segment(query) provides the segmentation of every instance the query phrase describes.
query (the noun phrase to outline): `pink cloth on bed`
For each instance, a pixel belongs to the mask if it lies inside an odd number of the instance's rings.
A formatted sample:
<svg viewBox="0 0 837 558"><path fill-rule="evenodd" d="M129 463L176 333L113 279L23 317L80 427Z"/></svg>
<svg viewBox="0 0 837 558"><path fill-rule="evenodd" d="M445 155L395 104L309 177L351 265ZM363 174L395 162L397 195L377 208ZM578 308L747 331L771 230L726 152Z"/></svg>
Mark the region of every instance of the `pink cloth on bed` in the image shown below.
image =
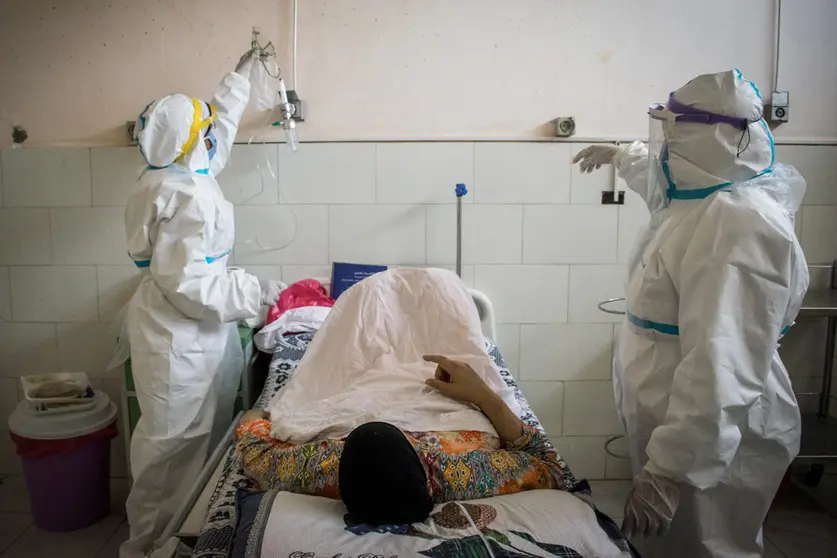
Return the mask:
<svg viewBox="0 0 837 558"><path fill-rule="evenodd" d="M330 298L319 281L312 279L306 279L292 284L282 292L276 305L269 309L266 322L268 324L276 320L283 314L289 310L302 307L332 307L334 304L334 299Z"/></svg>

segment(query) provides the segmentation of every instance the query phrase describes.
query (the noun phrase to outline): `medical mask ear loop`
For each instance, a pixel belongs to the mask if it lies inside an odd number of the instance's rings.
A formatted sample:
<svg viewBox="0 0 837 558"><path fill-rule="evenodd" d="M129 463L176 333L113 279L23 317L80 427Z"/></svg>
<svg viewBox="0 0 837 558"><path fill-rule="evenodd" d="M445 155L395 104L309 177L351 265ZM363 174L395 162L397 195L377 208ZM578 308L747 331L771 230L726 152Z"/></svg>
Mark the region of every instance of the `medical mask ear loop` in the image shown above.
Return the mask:
<svg viewBox="0 0 837 558"><path fill-rule="evenodd" d="M750 127L749 123L748 123L740 138L738 145L738 149L736 157L740 157L741 154L749 147L750 141ZM742 149L741 145L745 135L747 136L747 142Z"/></svg>
<svg viewBox="0 0 837 558"><path fill-rule="evenodd" d="M490 543L481 530L477 527L466 508L458 501L453 501L462 511L472 527L476 530L477 533L480 537L492 558L496 558L496 557L491 547Z"/></svg>

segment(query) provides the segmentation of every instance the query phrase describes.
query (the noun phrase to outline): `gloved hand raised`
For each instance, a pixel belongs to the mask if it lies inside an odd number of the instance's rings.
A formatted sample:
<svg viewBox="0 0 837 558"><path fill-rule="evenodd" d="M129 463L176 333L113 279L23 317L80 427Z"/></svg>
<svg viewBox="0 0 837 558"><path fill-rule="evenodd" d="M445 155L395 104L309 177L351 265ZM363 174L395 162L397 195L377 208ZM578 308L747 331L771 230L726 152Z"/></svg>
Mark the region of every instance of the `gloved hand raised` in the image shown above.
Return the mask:
<svg viewBox="0 0 837 558"><path fill-rule="evenodd" d="M605 164L611 164L621 149L613 145L592 145L582 150L573 158L572 163L579 163L581 172L589 173Z"/></svg>
<svg viewBox="0 0 837 558"><path fill-rule="evenodd" d="M626 536L631 537L637 535L646 537L651 536L659 536L665 533L670 526L679 503L680 489L676 482L664 476L649 472L648 465L634 477L625 507L625 514L622 529Z"/></svg>
<svg viewBox="0 0 837 558"><path fill-rule="evenodd" d="M248 50L241 56L239 62L235 68L235 72L244 77L248 79L252 67L252 63L251 61L255 58L253 54L252 50Z"/></svg>
<svg viewBox="0 0 837 558"><path fill-rule="evenodd" d="M276 304L282 291L286 289L287 285L279 281L273 280L260 280L261 294L261 304L264 306L272 306Z"/></svg>

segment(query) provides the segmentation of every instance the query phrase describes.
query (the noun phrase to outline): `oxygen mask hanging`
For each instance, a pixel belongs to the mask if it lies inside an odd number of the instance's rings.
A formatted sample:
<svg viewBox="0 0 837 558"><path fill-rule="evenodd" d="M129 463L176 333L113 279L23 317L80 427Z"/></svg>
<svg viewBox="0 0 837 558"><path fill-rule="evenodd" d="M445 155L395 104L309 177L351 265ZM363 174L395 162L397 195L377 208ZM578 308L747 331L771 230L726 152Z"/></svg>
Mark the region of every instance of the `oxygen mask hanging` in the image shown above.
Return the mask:
<svg viewBox="0 0 837 558"><path fill-rule="evenodd" d="M298 141L296 133L296 123L294 119L296 107L290 100L277 62L275 49L271 41L264 45L259 43L259 32L254 27L251 42L251 54L249 79L251 84L250 103L259 112L272 111L278 106L281 111L281 120L274 122L271 126L281 126L285 132L286 142L291 151L296 151L298 147Z"/></svg>
<svg viewBox="0 0 837 558"><path fill-rule="evenodd" d="M278 104L278 81L281 75L276 58L275 48L270 41L264 46L259 43L259 32L254 27L251 42L251 58L247 63L249 67L249 80L251 84L250 99L250 105L260 112L273 110Z"/></svg>

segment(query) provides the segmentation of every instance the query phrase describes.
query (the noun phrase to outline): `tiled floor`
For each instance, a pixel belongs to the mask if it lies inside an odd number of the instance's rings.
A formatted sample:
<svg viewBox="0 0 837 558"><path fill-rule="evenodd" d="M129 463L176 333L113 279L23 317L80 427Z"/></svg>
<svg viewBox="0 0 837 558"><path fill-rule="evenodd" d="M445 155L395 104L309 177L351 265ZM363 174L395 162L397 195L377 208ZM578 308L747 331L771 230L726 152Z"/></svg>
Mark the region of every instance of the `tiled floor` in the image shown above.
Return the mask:
<svg viewBox="0 0 837 558"><path fill-rule="evenodd" d="M21 476L11 476L0 480L0 558L56 557L69 558L117 558L119 545L127 538L128 529L124 514L124 501L127 494L127 483L121 479L112 480L112 515L97 524L82 530L66 533L46 533L33 526L25 485ZM837 558L837 519L824 511L810 496L794 486L782 488L765 523L765 558ZM600 509L621 523L624 501L630 486L629 481L591 481L591 486ZM829 495L832 488L837 489L837 475L825 475L819 491Z"/></svg>
<svg viewBox="0 0 837 558"><path fill-rule="evenodd" d="M64 533L50 533L39 530L33 525L24 479L19 476L10 476L0 480L0 557L5 558L50 558L54 557L69 558L117 558L119 545L127 538L128 528L124 513L124 502L127 495L127 481L123 479L113 479L111 485L111 508L113 515L86 529Z"/></svg>
<svg viewBox="0 0 837 558"><path fill-rule="evenodd" d="M766 552L765 557L786 558L837 558L837 518L825 511L811 496L795 486L790 485L781 489L775 500L765 524L764 533L771 546L773 554ZM832 487L837 487L837 475L825 475L817 491L833 498Z"/></svg>
<svg viewBox="0 0 837 558"><path fill-rule="evenodd" d="M779 491L765 524L765 558L837 558L837 519L825 511L812 497L792 484ZM621 525L624 504L630 485L630 481L590 481L591 487L598 507ZM825 502L837 502L837 475L825 475L817 491L818 500Z"/></svg>

